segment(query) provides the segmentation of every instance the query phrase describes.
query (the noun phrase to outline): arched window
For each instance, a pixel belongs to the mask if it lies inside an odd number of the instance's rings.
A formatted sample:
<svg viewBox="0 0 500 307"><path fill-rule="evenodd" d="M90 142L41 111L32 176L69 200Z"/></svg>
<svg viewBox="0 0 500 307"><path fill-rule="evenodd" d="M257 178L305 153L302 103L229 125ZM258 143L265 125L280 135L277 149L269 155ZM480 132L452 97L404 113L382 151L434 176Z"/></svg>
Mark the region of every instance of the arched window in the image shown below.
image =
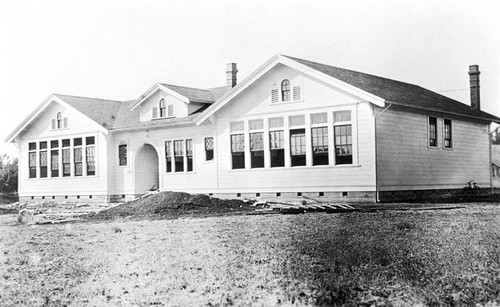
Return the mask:
<svg viewBox="0 0 500 307"><path fill-rule="evenodd" d="M164 99L161 99L159 103L160 117L165 117L167 116L166 109L166 104Z"/></svg>
<svg viewBox="0 0 500 307"><path fill-rule="evenodd" d="M282 81L281 85L282 101L289 101L290 99L290 84L289 80L286 79Z"/></svg>
<svg viewBox="0 0 500 307"><path fill-rule="evenodd" d="M57 128L59 129L63 127L63 123L62 116L61 112L58 112L56 117L57 121Z"/></svg>

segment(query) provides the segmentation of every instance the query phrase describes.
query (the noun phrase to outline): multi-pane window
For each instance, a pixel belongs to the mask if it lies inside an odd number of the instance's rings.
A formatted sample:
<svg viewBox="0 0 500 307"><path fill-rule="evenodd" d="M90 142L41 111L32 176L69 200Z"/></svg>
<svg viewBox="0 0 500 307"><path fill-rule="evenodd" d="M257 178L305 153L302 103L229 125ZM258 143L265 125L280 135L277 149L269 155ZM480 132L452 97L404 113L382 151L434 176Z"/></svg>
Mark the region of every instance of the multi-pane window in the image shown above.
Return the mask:
<svg viewBox="0 0 500 307"><path fill-rule="evenodd" d="M429 117L429 146L433 147L437 147L438 146L437 137L437 118L435 117Z"/></svg>
<svg viewBox="0 0 500 307"><path fill-rule="evenodd" d="M205 155L206 161L210 161L214 159L214 141L213 137L207 137L209 138L205 138Z"/></svg>
<svg viewBox="0 0 500 307"><path fill-rule="evenodd" d="M172 172L172 142L170 141L166 141L165 144L166 162L166 171L167 173Z"/></svg>
<svg viewBox="0 0 500 307"><path fill-rule="evenodd" d="M232 168L235 169L241 169L245 168L245 158L244 147L245 149L244 143L245 137L244 139L244 134L232 134L231 137L231 142L232 164Z"/></svg>
<svg viewBox="0 0 500 307"><path fill-rule="evenodd" d="M184 170L184 160L183 145L184 141L182 140L177 140L175 141L174 142L174 154L175 168L175 172L183 172Z"/></svg>
<svg viewBox="0 0 500 307"><path fill-rule="evenodd" d="M270 167L281 167L285 166L284 142L284 130L278 130L269 132L270 152Z"/></svg>
<svg viewBox="0 0 500 307"><path fill-rule="evenodd" d="M39 143L40 149L39 155L40 163L40 178L46 178L48 175L48 159L47 146L47 142L45 141Z"/></svg>
<svg viewBox="0 0 500 307"><path fill-rule="evenodd" d="M291 162L291 166L306 166L306 142L305 129L290 129L290 146Z"/></svg>
<svg viewBox="0 0 500 307"><path fill-rule="evenodd" d="M328 127L315 127L311 128L312 140L313 165L329 165L328 154Z"/></svg>
<svg viewBox="0 0 500 307"><path fill-rule="evenodd" d="M282 101L289 101L290 99L290 84L289 80L286 79L282 81L281 86L281 93Z"/></svg>
<svg viewBox="0 0 500 307"><path fill-rule="evenodd" d="M63 127L63 121L61 112L58 112L56 118L57 124L57 128L59 129Z"/></svg>
<svg viewBox="0 0 500 307"><path fill-rule="evenodd" d="M193 152L192 139L188 139L187 141L186 139L186 155L187 171L193 171Z"/></svg>
<svg viewBox="0 0 500 307"><path fill-rule="evenodd" d="M86 167L87 175L95 175L95 170L96 172L95 165L95 138L93 137L86 137Z"/></svg>
<svg viewBox="0 0 500 307"><path fill-rule="evenodd" d="M59 142L58 140L54 140L50 142L51 152L50 156L51 164L51 177L58 177L59 175L59 152L58 145L59 147Z"/></svg>
<svg viewBox="0 0 500 307"><path fill-rule="evenodd" d="M231 145L232 165L232 169L245 169L245 138L243 133L236 133L239 132L243 132L244 128L244 121L239 121L230 123L231 141L230 140Z"/></svg>
<svg viewBox="0 0 500 307"><path fill-rule="evenodd" d="M258 119L249 121L249 128L251 132L249 135L250 143L251 168L260 168L264 167L264 141L263 137L264 135L262 131L263 129L263 119Z"/></svg>
<svg viewBox="0 0 500 307"><path fill-rule="evenodd" d="M32 142L34 143L29 143L29 178L36 178L36 177L37 169L36 171L37 163L37 155L36 150L37 148L36 143Z"/></svg>
<svg viewBox="0 0 500 307"><path fill-rule="evenodd" d="M270 167L281 167L285 166L284 139L284 132L283 128L284 126L283 117L268 118L268 123L270 131L269 132L269 137L270 159Z"/></svg>
<svg viewBox="0 0 500 307"><path fill-rule="evenodd" d="M70 146L70 140L68 139L63 139L62 142L62 148L63 146L62 153L63 175L63 177L66 177L71 175L71 156L70 158L71 153Z"/></svg>
<svg viewBox="0 0 500 307"><path fill-rule="evenodd" d="M335 151L335 158L336 164L352 164L352 127L349 123L349 125L342 125L334 126Z"/></svg>
<svg viewBox="0 0 500 307"><path fill-rule="evenodd" d="M125 145L120 145L118 146L119 164L121 166L126 166L127 164L127 145L123 144Z"/></svg>
<svg viewBox="0 0 500 307"><path fill-rule="evenodd" d="M74 138L73 143L74 141L74 175L77 176L82 176L83 174L83 151L81 145L82 147L82 138Z"/></svg>
<svg viewBox="0 0 500 307"><path fill-rule="evenodd" d="M167 111L166 107L166 103L164 99L161 99L159 103L160 117L165 117L167 116L166 111Z"/></svg>
<svg viewBox="0 0 500 307"><path fill-rule="evenodd" d="M256 133L250 133L250 141L251 163L251 168L260 168L264 167L264 147L263 132L258 132Z"/></svg>
<svg viewBox="0 0 500 307"><path fill-rule="evenodd" d="M447 148L452 148L452 121L449 119L444 119L444 147Z"/></svg>

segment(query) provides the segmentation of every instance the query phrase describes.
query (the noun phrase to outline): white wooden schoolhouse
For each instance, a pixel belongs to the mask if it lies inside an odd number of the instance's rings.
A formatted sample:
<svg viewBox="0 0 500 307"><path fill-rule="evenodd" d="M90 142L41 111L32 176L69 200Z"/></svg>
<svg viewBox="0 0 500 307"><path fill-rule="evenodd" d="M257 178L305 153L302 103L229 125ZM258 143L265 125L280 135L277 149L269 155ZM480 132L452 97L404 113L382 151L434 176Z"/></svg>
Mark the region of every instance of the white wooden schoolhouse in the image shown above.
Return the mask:
<svg viewBox="0 0 500 307"><path fill-rule="evenodd" d="M306 196L371 201L390 200L396 197L453 193L461 190L468 181L474 180L483 188L491 188L490 124L500 119L480 109L478 65L470 65L471 106L462 103L415 85L282 55L276 55L266 62L243 81L236 84L237 64L231 63L226 67L227 85L219 88L201 89L157 83L138 98L131 101L119 101L50 94L5 140L15 143L19 149L19 194L21 201L120 201L132 199L151 190L204 193L220 197L234 198Z"/></svg>

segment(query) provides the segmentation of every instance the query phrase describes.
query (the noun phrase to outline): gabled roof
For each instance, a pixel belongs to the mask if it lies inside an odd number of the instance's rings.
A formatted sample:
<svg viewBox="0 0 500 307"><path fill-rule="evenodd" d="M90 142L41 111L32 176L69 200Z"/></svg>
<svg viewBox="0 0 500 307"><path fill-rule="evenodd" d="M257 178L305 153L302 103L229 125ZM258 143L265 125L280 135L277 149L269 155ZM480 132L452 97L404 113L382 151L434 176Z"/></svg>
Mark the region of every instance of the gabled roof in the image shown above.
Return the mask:
<svg viewBox="0 0 500 307"><path fill-rule="evenodd" d="M306 66L359 88L384 99L388 102L403 106L438 111L499 122L499 118L483 111L474 111L467 105L416 85L359 72L345 69L309 61L284 55L286 57Z"/></svg>
<svg viewBox="0 0 500 307"><path fill-rule="evenodd" d="M100 125L105 128L109 128L113 127L118 111L123 103L119 101L91 98L73 96L57 94L54 94L54 96L58 97L68 104L74 108L87 116Z"/></svg>
<svg viewBox="0 0 500 307"><path fill-rule="evenodd" d="M50 94L42 103L37 106L34 111L20 123L13 132L11 132L5 140L5 142L11 142L24 130L53 102L55 102L67 108L75 110L91 120L97 123L104 132L107 133L109 127L113 125L115 117L114 116L117 112L121 104L119 101L80 97L57 94Z"/></svg>
<svg viewBox="0 0 500 307"><path fill-rule="evenodd" d="M165 84L161 84L164 86L176 92L189 99L190 102L212 103L216 100L212 92L209 90L195 88L180 86Z"/></svg>
<svg viewBox="0 0 500 307"><path fill-rule="evenodd" d="M380 106L384 106L388 103L408 107L447 113L500 123L500 118L483 111L475 111L465 104L416 85L355 71L318 63L284 55L277 54L251 75L209 107L206 111L196 119L197 124L200 124L230 101L264 74L279 63L283 64L315 77L374 104Z"/></svg>

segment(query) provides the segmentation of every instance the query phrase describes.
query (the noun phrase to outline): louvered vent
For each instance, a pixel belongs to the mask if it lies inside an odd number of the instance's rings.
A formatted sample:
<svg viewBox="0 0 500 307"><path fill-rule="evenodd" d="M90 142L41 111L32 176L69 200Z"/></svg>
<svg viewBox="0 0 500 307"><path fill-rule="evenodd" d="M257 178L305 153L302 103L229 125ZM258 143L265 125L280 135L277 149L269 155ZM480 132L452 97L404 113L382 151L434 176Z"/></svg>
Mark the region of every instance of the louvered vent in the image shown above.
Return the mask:
<svg viewBox="0 0 500 307"><path fill-rule="evenodd" d="M158 118L158 111L157 107L153 107L152 112L152 118L154 119Z"/></svg>
<svg viewBox="0 0 500 307"><path fill-rule="evenodd" d="M170 117L173 117L174 115L174 109L172 104L169 104L168 107L168 111L167 109L168 113L167 111L168 115L166 116Z"/></svg>
<svg viewBox="0 0 500 307"><path fill-rule="evenodd" d="M270 102L274 103L277 103L279 99L279 90L277 89L272 89L271 96L272 101Z"/></svg>
<svg viewBox="0 0 500 307"><path fill-rule="evenodd" d="M294 101L301 100L301 88L300 86L296 86L294 87L293 88L293 99Z"/></svg>

